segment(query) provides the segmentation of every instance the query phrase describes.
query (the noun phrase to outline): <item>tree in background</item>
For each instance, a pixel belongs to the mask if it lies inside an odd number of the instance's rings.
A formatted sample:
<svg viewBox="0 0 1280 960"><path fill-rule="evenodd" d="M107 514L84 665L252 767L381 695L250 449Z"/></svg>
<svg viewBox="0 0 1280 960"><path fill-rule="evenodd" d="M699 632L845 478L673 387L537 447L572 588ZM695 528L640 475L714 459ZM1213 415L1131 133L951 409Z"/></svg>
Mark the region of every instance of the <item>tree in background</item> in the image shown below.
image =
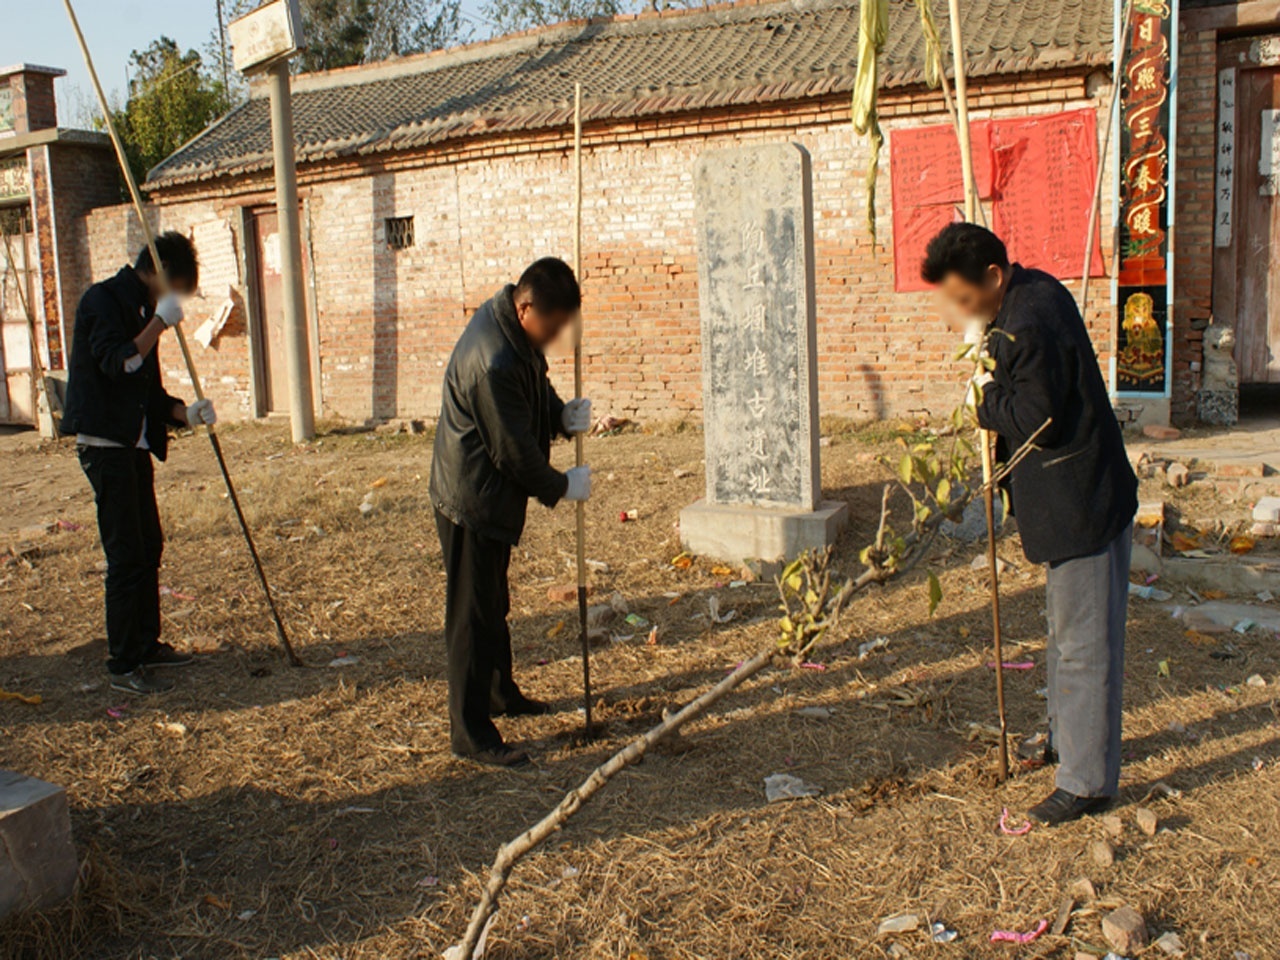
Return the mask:
<svg viewBox="0 0 1280 960"><path fill-rule="evenodd" d="M126 105L113 111L133 173L141 182L149 170L205 128L228 108L228 98L220 80L209 75L199 53L193 50L183 53L172 39L163 36L141 51L134 51L130 58L131 75Z"/></svg>
<svg viewBox="0 0 1280 960"><path fill-rule="evenodd" d="M613 15L629 11L629 5L623 0L486 0L484 14L501 33L511 32L548 25L566 20Z"/></svg>
<svg viewBox="0 0 1280 960"><path fill-rule="evenodd" d="M375 23L374 7L371 0L303 0L302 7L306 47L298 61L301 72L339 68L365 62Z"/></svg>
<svg viewBox="0 0 1280 960"><path fill-rule="evenodd" d="M469 30L464 29L460 0L380 0L375 4L373 25L369 35L367 59L373 61L434 50L462 42L469 38Z"/></svg>

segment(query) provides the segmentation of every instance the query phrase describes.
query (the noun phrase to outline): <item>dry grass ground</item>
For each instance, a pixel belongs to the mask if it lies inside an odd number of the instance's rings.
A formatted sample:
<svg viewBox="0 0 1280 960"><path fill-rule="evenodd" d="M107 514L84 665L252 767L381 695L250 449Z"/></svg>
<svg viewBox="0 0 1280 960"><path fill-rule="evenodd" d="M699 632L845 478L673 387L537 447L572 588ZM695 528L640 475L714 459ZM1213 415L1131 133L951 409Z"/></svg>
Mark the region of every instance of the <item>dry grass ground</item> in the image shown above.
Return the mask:
<svg viewBox="0 0 1280 960"><path fill-rule="evenodd" d="M771 587L729 588L706 560L675 570L677 512L702 489L701 437L695 432L593 439L588 448L599 479L589 511L590 555L610 568L594 577L598 597L623 592L633 610L660 626L661 643L649 647L642 630L593 654L603 736L587 748L575 744L580 676L573 606L548 601L547 586L571 579L572 513L531 508L530 529L513 562L513 628L518 675L526 690L564 706L559 716L502 722L507 735L537 753L535 773L490 772L451 760L447 749L441 632L442 571L426 486L430 448L422 437L336 434L294 450L280 428L225 429L223 440L290 630L310 669L284 666L205 442L180 439L157 481L168 538L163 575L166 638L207 651L166 697L127 702L104 684L100 561L89 494L68 447L4 441L0 474L9 532L35 519L83 525L44 536L30 561L0 567L0 686L45 698L39 707L0 700L0 764L68 786L84 878L72 906L0 929L0 953L13 958L429 958L459 937L495 848L542 815L611 751L773 639ZM994 749L969 726L994 722L985 586L968 545L935 556L946 599L930 619L922 570L856 600L844 635L819 652L826 670L769 671L604 791L561 835L518 867L489 943L491 959L749 960L884 956L878 920L904 910L944 921L960 938L941 946L920 932L895 938L913 957L1067 957L1101 943L1100 917L1111 903L1130 902L1157 931L1177 931L1193 957L1280 957L1280 739L1276 637L1229 634L1231 660L1223 637L1197 643L1157 604L1132 602L1121 835L1115 865L1098 867L1085 850L1106 831L1099 820L1012 838L995 828L1003 806L1017 814L1051 787L1049 771L1021 772L1003 788L993 786ZM1015 538L1004 540L1006 633L1037 668L1008 674L1012 728L1033 730L1043 710L1043 574L1023 561ZM854 520L836 559L847 570L872 532L883 477L872 456L886 437L846 434L823 452L826 490L850 503ZM1023 947L987 943L992 928L1025 930L1053 915L1069 882L1088 875L1102 900L1081 905L1066 934ZM825 787L820 799L766 806L762 778L782 770ZM1137 806L1151 806L1165 826L1151 838L1133 826ZM720 627L703 616L711 595L739 616ZM859 663L856 644L883 634L891 645ZM908 687L919 706L890 705L897 687ZM794 713L814 704L834 709L824 720ZM1160 780L1182 793L1144 800ZM375 509L365 517L358 505L371 490ZM359 662L329 669L345 653Z"/></svg>

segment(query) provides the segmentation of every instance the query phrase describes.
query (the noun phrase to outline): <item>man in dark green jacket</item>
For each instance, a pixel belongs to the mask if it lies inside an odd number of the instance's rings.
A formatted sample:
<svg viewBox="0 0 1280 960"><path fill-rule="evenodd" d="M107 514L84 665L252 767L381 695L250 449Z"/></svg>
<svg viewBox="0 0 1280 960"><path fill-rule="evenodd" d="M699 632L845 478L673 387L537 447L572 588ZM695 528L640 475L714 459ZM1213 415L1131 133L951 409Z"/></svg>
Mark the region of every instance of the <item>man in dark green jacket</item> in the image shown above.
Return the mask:
<svg viewBox="0 0 1280 960"><path fill-rule="evenodd" d="M544 351L573 320L581 305L580 289L571 269L559 259L545 258L531 265L516 284L506 286L476 312L455 347L445 374L441 412L436 432L430 486L447 576L445 631L452 749L455 755L498 766L527 765L528 755L505 744L491 716L547 713L549 706L523 695L513 679L507 574L512 547L520 541L530 497L552 508L561 500L585 501L590 495L590 469L584 465L562 474L549 463L550 439L586 431L591 424L590 401L580 398L564 403L549 382Z"/></svg>

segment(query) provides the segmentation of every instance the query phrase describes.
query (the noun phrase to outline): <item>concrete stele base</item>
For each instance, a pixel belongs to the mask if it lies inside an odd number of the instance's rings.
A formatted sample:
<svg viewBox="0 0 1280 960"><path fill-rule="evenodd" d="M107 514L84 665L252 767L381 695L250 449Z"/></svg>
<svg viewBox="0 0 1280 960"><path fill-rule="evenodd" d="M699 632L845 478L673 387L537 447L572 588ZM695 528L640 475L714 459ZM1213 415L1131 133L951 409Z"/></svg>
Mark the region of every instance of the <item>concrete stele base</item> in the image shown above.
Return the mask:
<svg viewBox="0 0 1280 960"><path fill-rule="evenodd" d="M691 553L737 564L755 560L772 563L793 559L806 550L822 548L831 544L848 521L847 503L823 500L815 511L761 507L742 504L722 505L700 500L680 511L680 534L683 548Z"/></svg>
<svg viewBox="0 0 1280 960"><path fill-rule="evenodd" d="M77 857L72 843L68 806L65 790L50 783L9 771L0 770L0 919L19 910L48 907L68 898L73 892L78 871Z"/></svg>

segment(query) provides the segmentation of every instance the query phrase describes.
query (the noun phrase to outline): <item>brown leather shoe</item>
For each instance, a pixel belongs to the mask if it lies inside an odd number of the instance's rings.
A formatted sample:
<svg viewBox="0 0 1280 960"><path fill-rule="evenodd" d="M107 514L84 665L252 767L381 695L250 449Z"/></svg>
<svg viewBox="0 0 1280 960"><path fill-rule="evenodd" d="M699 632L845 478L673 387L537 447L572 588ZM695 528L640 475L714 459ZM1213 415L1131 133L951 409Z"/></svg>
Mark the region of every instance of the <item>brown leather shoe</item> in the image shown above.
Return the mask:
<svg viewBox="0 0 1280 960"><path fill-rule="evenodd" d="M1055 825L1075 820L1085 816L1104 811L1112 804L1114 797L1080 797L1060 788L1027 811L1029 817L1045 825Z"/></svg>
<svg viewBox="0 0 1280 960"><path fill-rule="evenodd" d="M548 702L522 696L500 707L491 707L491 715L502 717L532 716L547 715L555 711L553 706Z"/></svg>
<svg viewBox="0 0 1280 960"><path fill-rule="evenodd" d="M525 768L531 766L531 760L526 752L509 746L505 744L500 744L494 747L470 753L465 754L454 751L454 756L459 759L469 761L486 766L514 769Z"/></svg>

